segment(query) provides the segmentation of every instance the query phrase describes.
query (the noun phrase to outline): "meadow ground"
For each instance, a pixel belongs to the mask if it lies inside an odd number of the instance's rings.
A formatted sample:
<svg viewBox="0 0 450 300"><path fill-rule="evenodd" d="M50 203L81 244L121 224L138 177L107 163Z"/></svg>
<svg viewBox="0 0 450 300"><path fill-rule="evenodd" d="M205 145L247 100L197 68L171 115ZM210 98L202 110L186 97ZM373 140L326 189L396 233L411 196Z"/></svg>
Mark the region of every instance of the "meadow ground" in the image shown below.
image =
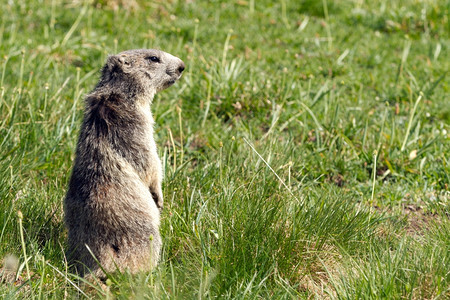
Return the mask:
<svg viewBox="0 0 450 300"><path fill-rule="evenodd" d="M5 265L1 270L0 298L60 298L87 297L181 299L225 298L442 299L450 297L449 155L450 151L449 56L449 2L445 0L366 1L362 0L234 1L129 1L100 1L2 1L0 18L0 259L12 254L19 258L19 269L9 273ZM182 58L188 66L181 81L157 96L153 105L159 151L163 161L165 177L163 187L165 202L161 230L164 242L160 266L152 273L134 275L110 273L106 288L82 283L67 271L64 254L66 232L63 223L62 203L71 168L83 107L83 98L94 86L107 55L126 49L157 47Z"/></svg>

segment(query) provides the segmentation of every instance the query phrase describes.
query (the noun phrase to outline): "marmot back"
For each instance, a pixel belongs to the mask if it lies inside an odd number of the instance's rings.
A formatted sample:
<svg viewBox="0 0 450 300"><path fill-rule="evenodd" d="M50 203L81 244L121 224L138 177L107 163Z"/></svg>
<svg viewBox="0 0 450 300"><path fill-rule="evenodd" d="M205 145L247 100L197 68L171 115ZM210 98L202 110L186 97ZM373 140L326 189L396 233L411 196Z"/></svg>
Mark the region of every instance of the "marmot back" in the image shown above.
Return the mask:
<svg viewBox="0 0 450 300"><path fill-rule="evenodd" d="M69 262L81 276L91 273L100 277L104 276L96 261L108 272L127 269L133 273L142 270L149 270L158 263L161 244L159 228L163 197L161 187L162 171L153 136L153 118L149 108L155 93L170 86L181 77L185 65L180 59L162 51L142 49L125 51L109 57L102 71L101 79L95 88L86 98L84 117L77 146L75 160L67 194L64 202L65 220L68 231L68 246L67 255Z"/></svg>

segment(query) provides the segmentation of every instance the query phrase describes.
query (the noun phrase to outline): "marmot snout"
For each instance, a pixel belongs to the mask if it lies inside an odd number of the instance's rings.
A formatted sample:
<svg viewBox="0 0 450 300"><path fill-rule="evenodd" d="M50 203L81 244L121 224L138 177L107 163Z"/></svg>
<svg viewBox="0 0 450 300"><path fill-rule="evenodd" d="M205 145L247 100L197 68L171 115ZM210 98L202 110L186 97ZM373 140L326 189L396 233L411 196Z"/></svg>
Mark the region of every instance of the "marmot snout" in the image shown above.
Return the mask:
<svg viewBox="0 0 450 300"><path fill-rule="evenodd" d="M89 272L97 276L104 276L99 265L108 272L116 270L116 266L122 270L127 269L133 273L142 270L149 270L158 263L161 244L161 238L159 232L160 210L163 206L163 197L161 188L162 170L153 135L153 119L150 108L155 93L169 87L179 79L185 67L183 61L172 55L159 50L143 49L126 51L108 57L99 82L95 88L86 98L85 111L77 146L75 160L67 194L64 203L66 225L68 229L68 259L78 273L83 276Z"/></svg>

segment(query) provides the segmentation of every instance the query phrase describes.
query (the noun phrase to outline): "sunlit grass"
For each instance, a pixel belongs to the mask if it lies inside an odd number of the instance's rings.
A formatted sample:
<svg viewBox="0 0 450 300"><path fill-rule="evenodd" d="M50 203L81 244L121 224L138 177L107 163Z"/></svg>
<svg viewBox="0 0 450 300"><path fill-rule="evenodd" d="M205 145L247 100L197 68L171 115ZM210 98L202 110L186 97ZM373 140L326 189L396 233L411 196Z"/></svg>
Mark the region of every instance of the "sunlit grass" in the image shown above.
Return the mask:
<svg viewBox="0 0 450 300"><path fill-rule="evenodd" d="M18 258L17 266L0 268L0 294L2 298L52 298L93 297L127 299L132 298L335 298L368 299L391 298L433 299L449 297L449 166L450 138L448 9L445 1L238 1L220 2L200 1L138 2L116 9L123 1L14 1L3 4L0 17L0 216L0 259L10 254ZM85 95L94 87L106 55L127 49L157 47L182 58L188 67L181 81L157 96L152 108L156 121L156 137L165 172L163 187L165 203L162 219L163 252L160 265L154 272L142 274L112 273L106 283L84 281L69 272L64 255L66 233L63 222L62 203L71 168Z"/></svg>

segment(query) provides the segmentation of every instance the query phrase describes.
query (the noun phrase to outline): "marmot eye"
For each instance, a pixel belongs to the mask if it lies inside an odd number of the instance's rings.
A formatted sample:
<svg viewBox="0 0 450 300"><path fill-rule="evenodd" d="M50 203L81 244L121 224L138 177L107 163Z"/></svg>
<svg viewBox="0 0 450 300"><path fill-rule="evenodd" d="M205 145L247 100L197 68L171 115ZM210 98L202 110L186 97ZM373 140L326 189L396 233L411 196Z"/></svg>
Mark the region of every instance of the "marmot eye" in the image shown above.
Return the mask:
<svg viewBox="0 0 450 300"><path fill-rule="evenodd" d="M150 56L146 58L153 62L160 62L160 59L156 56Z"/></svg>

